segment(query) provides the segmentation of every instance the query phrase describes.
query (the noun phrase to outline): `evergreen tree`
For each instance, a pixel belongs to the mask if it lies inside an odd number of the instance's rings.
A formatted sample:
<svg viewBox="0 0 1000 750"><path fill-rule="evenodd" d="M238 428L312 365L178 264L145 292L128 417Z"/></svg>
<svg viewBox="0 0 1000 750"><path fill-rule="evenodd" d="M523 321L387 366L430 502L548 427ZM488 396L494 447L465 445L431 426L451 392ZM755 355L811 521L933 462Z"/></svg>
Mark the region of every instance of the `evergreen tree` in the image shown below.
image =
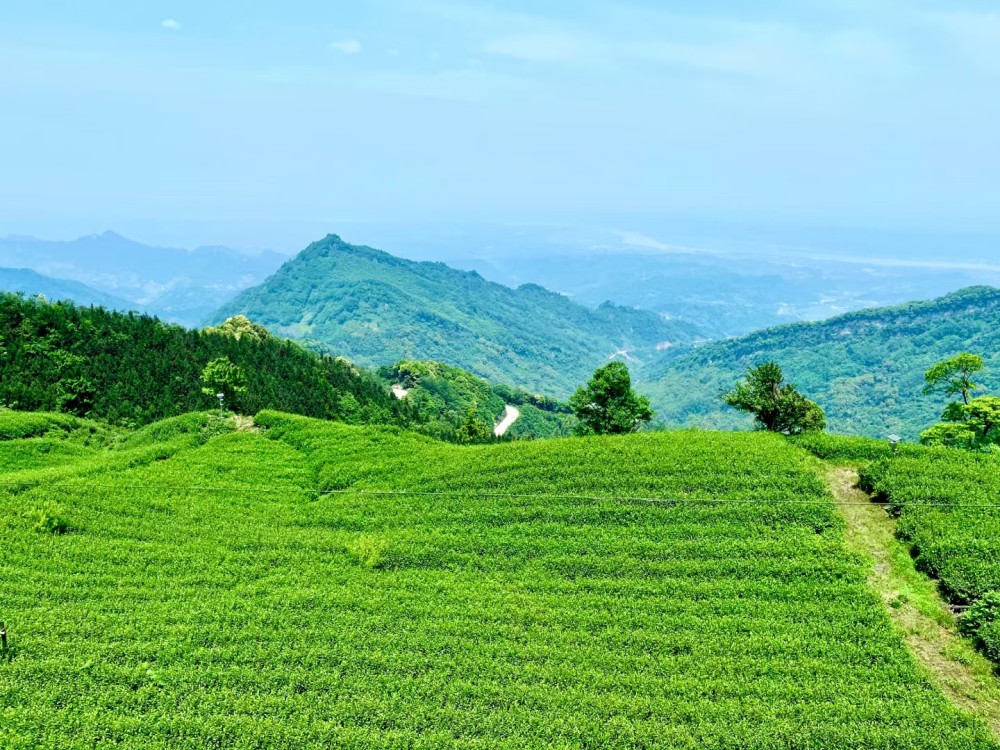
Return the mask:
<svg viewBox="0 0 1000 750"><path fill-rule="evenodd" d="M618 434L634 432L654 417L648 398L639 395L632 389L630 374L626 365L620 362L613 362L596 370L586 386L577 390L569 401L579 421L578 434Z"/></svg>
<svg viewBox="0 0 1000 750"><path fill-rule="evenodd" d="M767 362L757 367L748 369L745 379L731 391L722 396L724 403L753 415L758 424L765 430L787 434L797 434L825 429L826 423L825 414L821 407L800 394L794 385L784 383L784 375L780 366L772 362Z"/></svg>

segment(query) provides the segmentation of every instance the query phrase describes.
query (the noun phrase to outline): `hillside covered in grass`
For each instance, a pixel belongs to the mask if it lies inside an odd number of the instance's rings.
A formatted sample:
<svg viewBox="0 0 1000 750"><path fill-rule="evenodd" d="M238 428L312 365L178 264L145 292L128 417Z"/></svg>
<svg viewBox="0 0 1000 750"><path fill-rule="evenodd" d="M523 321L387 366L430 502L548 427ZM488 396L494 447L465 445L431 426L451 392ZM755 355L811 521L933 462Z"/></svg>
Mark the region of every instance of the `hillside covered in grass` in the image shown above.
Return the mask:
<svg viewBox="0 0 1000 750"><path fill-rule="evenodd" d="M653 356L657 347L694 341L700 332L689 324L667 320L655 313L606 304L592 310L536 285L527 284L515 289L484 280L478 273L457 271L441 263L412 262L372 248L350 245L333 234L309 246L258 287L244 291L215 315L217 321L242 313L279 335L313 342L364 365L382 366L406 359L436 360L460 367L497 383L516 384L544 394L565 398L599 366L623 349L639 359Z"/></svg>
<svg viewBox="0 0 1000 750"><path fill-rule="evenodd" d="M937 362L964 351L982 354L988 365L982 382L994 392L1000 385L1000 288L972 287L933 301L855 312L823 322L787 325L677 353L667 353L659 363L640 370L643 391L649 394L664 424L688 424L714 429L748 426L748 419L721 403L720 394L731 389L748 368L769 360L779 363L790 381L825 409L832 432L884 437L892 432L915 440L921 431L937 421L944 405L942 398L922 395L924 372Z"/></svg>
<svg viewBox="0 0 1000 750"><path fill-rule="evenodd" d="M0 746L13 749L60 746L283 748L773 748L993 748L987 729L953 707L925 680L865 579L865 567L843 542L843 525L807 454L774 435L671 433L458 447L395 429L330 423L268 412L251 426L204 415L181 417L105 443L80 440L78 453L62 463L25 461L0 475L0 620L7 622L11 661L0 665ZM68 440L87 425L12 426L7 444Z"/></svg>

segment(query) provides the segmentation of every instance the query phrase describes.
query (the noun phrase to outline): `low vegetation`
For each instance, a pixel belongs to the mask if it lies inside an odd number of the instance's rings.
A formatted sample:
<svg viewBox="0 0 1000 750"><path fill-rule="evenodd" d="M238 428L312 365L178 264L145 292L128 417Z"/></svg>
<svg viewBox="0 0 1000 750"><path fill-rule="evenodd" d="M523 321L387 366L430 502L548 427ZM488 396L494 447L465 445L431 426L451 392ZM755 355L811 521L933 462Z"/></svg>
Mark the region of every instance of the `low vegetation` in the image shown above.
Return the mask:
<svg viewBox="0 0 1000 750"><path fill-rule="evenodd" d="M992 621L997 608L991 604L1000 588L1000 457L944 448L913 448L904 453L871 463L861 471L861 485L877 498L886 501L898 518L898 533L910 545L919 568L939 581L941 589L952 602L963 605L986 602L976 608L964 626L977 640L991 658L1000 657L1000 624Z"/></svg>
<svg viewBox="0 0 1000 750"><path fill-rule="evenodd" d="M0 619L7 623L11 660L0 666L0 746L14 750L50 746L186 747L503 748L995 748L986 728L951 705L922 675L865 579L864 565L844 546L843 527L810 455L772 434L660 433L457 446L391 427L351 426L265 411L256 418L256 431L236 431L236 421L212 436L210 412L151 426L108 447L85 444L83 460L0 473ZM67 533L39 532L37 508L56 506Z"/></svg>

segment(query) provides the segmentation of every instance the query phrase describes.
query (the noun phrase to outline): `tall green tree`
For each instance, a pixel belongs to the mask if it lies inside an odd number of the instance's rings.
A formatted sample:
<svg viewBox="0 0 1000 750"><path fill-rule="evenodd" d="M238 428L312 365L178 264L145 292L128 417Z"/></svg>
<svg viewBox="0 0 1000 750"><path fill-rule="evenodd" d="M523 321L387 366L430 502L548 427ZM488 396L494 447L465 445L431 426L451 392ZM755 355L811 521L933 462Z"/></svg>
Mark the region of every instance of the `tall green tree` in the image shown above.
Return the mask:
<svg viewBox="0 0 1000 750"><path fill-rule="evenodd" d="M982 387L973 381L972 376L984 369L984 361L981 356L969 353L962 353L951 358L941 361L925 372L924 394L930 394L942 392L947 396L961 395L963 404L969 405L970 395Z"/></svg>
<svg viewBox="0 0 1000 750"><path fill-rule="evenodd" d="M784 375L780 366L773 362L766 362L759 366L749 368L743 382L738 383L734 389L722 396L723 401L730 406L752 414L759 425L765 430L787 434L797 434L826 429L825 413L819 405L801 395L793 384L784 383Z"/></svg>
<svg viewBox="0 0 1000 750"><path fill-rule="evenodd" d="M1000 398L989 396L971 397L982 386L973 381L972 376L984 369L984 361L981 356L969 353L963 353L938 363L925 373L925 393L943 393L948 396L960 396L962 401L953 401L946 406L939 422L921 433L921 443L928 445L939 445L968 450L992 450L1000 446Z"/></svg>
<svg viewBox="0 0 1000 750"><path fill-rule="evenodd" d="M471 405L467 410L465 418L461 425L457 429L457 435L459 442L466 443L483 443L487 442L492 438L493 434L489 425L479 417L478 411L475 405Z"/></svg>
<svg viewBox="0 0 1000 750"><path fill-rule="evenodd" d="M613 362L596 370L586 386L579 388L569 401L579 421L577 432L581 434L619 434L635 432L644 424L650 421L654 415L648 398L637 394L632 388L629 370L623 362Z"/></svg>
<svg viewBox="0 0 1000 750"><path fill-rule="evenodd" d="M240 398L247 390L247 380L246 375L242 368L235 364L227 357L219 357L209 362L205 367L202 373L203 393L215 399L218 394L222 395L225 406L234 411L239 411Z"/></svg>
<svg viewBox="0 0 1000 750"><path fill-rule="evenodd" d="M928 445L940 445L968 450L995 450L1000 444L1000 398L993 396L981 396L971 399L968 403L954 402L946 407L942 415L942 421L921 433L921 443Z"/></svg>

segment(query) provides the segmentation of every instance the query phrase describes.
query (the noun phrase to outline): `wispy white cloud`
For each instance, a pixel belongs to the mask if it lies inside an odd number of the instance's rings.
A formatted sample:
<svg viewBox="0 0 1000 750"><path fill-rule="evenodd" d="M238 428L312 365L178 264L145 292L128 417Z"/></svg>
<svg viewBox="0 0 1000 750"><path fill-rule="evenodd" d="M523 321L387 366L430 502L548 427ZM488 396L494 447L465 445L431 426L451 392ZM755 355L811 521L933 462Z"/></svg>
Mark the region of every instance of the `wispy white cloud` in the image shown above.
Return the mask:
<svg viewBox="0 0 1000 750"><path fill-rule="evenodd" d="M330 50L349 55L357 54L362 51L362 45L357 39L350 39L332 42L327 46Z"/></svg>
<svg viewBox="0 0 1000 750"><path fill-rule="evenodd" d="M531 62L581 62L605 55L604 45L599 40L582 34L563 31L558 32L541 31L516 34L499 37L488 41L484 47L484 52L494 55L500 55Z"/></svg>
<svg viewBox="0 0 1000 750"><path fill-rule="evenodd" d="M168 18L161 21L161 28L170 31L180 31L182 28L182 24L176 20L171 18Z"/></svg>

